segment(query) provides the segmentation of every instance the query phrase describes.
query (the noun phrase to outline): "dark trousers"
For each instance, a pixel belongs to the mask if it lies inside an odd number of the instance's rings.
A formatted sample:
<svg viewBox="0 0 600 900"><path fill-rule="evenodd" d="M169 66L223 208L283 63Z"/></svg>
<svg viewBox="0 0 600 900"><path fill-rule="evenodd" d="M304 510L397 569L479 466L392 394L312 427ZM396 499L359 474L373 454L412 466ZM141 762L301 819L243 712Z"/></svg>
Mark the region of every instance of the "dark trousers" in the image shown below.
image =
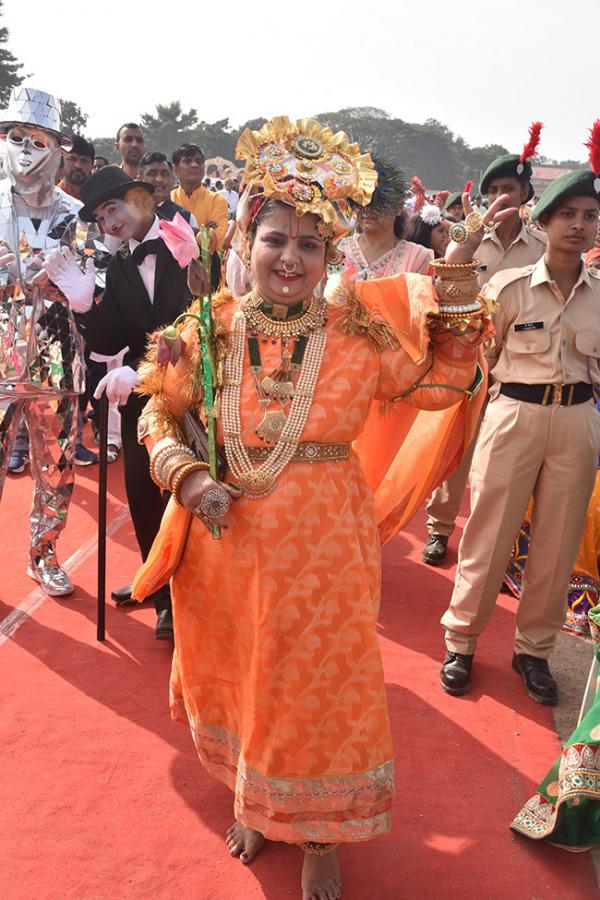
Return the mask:
<svg viewBox="0 0 600 900"><path fill-rule="evenodd" d="M138 443L137 436L138 419L147 399L136 395L131 395L126 405L119 407L121 415L121 430L126 494L133 524L142 559L146 560L159 529L164 509L169 498L151 479L149 469L149 457L145 446ZM170 587L166 585L154 593L153 597L157 612L171 607Z"/></svg>

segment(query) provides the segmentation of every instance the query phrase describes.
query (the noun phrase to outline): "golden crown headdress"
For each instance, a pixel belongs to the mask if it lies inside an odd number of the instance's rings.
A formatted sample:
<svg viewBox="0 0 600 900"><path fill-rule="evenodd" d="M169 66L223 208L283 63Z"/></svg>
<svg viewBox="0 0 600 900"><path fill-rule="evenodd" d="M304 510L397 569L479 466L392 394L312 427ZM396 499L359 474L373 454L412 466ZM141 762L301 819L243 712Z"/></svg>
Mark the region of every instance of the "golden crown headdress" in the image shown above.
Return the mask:
<svg viewBox="0 0 600 900"><path fill-rule="evenodd" d="M246 128L238 142L235 158L245 160L244 181L246 197L237 216L240 228L245 234L256 214L256 205L250 202L253 197L261 196L265 199L276 199L294 206L298 214L312 213L320 217L323 236L331 240L337 240L349 230L351 210L348 200L363 206L369 203L377 181L377 173L370 154L362 151L358 144L351 143L344 132L334 132L314 119L304 118L291 122L289 117L273 117L257 132Z"/></svg>

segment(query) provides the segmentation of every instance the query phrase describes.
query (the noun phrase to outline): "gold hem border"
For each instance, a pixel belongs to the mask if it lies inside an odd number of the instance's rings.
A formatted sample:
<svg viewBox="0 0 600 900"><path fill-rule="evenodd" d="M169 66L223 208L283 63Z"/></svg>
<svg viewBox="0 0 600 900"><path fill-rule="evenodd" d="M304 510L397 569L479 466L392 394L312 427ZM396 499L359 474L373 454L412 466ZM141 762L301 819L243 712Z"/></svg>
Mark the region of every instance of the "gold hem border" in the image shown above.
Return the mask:
<svg viewBox="0 0 600 900"><path fill-rule="evenodd" d="M241 753L239 737L221 726L200 724L188 717L191 732L200 760L210 775L228 787L235 795L234 814L245 826L256 829L268 839L288 843L310 841L339 843L365 841L386 833L391 830L391 805L394 794L394 761L389 759L368 771L339 775L327 774L320 776L271 776L260 772L245 762Z"/></svg>

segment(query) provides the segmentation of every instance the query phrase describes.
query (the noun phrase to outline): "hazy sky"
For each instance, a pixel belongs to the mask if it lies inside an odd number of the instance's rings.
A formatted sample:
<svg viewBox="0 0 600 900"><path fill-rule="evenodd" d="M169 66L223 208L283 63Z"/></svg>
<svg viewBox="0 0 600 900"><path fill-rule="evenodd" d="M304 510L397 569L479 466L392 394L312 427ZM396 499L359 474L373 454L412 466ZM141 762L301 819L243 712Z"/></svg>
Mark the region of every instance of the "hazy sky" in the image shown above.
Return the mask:
<svg viewBox="0 0 600 900"><path fill-rule="evenodd" d="M436 117L472 145L500 142L512 152L521 152L531 120L541 119L545 124L540 151L551 158L586 158L582 144L594 119L600 117L599 70L596 35L599 0L506 0L501 4L480 0L305 0L294 3L270 0L156 2L152 0L99 0L75 3L5 0L3 23L10 29L9 47L31 74L30 84L76 102L89 116L89 136L111 135L123 121L134 120L160 103L178 100L208 122L228 117L233 126L255 117L286 114L296 118L351 106L374 106L412 123Z"/></svg>

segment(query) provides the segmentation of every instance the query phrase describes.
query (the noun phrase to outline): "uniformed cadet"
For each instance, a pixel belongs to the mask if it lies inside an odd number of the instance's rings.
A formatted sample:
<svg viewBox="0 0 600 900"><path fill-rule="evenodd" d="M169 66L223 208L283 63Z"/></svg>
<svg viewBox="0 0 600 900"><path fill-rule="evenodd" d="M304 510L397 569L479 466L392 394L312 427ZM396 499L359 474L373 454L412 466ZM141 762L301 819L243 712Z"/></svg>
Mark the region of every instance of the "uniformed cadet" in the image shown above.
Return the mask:
<svg viewBox="0 0 600 900"><path fill-rule="evenodd" d="M525 154L534 152L537 146L536 141L534 146L528 144L522 155L512 154L502 156L493 161L485 172L481 184L481 191L487 195L490 204L503 194L507 197L504 208L515 207L515 213L502 221L495 232L491 230L485 234L477 251L477 259L481 261L480 283L482 287L497 273L513 267L520 267L537 262L544 252L546 245L546 238L544 232L527 224L520 218L519 209L532 198L534 193L531 183L532 167ZM422 553L423 561L431 565L440 565L446 557L448 540L453 531L466 488L477 436L476 435L456 471L434 491L427 506L427 528L429 536Z"/></svg>
<svg viewBox="0 0 600 900"><path fill-rule="evenodd" d="M516 534L531 496L534 500L529 554L517 613L513 667L520 675L528 695L540 703L555 705L559 696L547 662L565 615L568 582L582 536L588 503L595 480L600 442L600 418L592 398L592 386L600 377L596 360L600 355L600 278L582 264L582 254L594 244L600 209L600 181L589 168L560 176L543 194L532 215L544 228L549 242L545 255L534 265L495 274L483 291L499 303L494 318L496 341L489 353L492 386L471 468L471 513L462 535L453 597L442 619L448 652L441 670L441 685L448 693L458 695L469 691L475 645L493 610ZM462 244L465 257L477 257L481 230Z"/></svg>
<svg viewBox="0 0 600 900"><path fill-rule="evenodd" d="M456 221L461 221L464 217L464 213L462 203L462 192L459 191L450 193L445 202L443 208L444 213Z"/></svg>

